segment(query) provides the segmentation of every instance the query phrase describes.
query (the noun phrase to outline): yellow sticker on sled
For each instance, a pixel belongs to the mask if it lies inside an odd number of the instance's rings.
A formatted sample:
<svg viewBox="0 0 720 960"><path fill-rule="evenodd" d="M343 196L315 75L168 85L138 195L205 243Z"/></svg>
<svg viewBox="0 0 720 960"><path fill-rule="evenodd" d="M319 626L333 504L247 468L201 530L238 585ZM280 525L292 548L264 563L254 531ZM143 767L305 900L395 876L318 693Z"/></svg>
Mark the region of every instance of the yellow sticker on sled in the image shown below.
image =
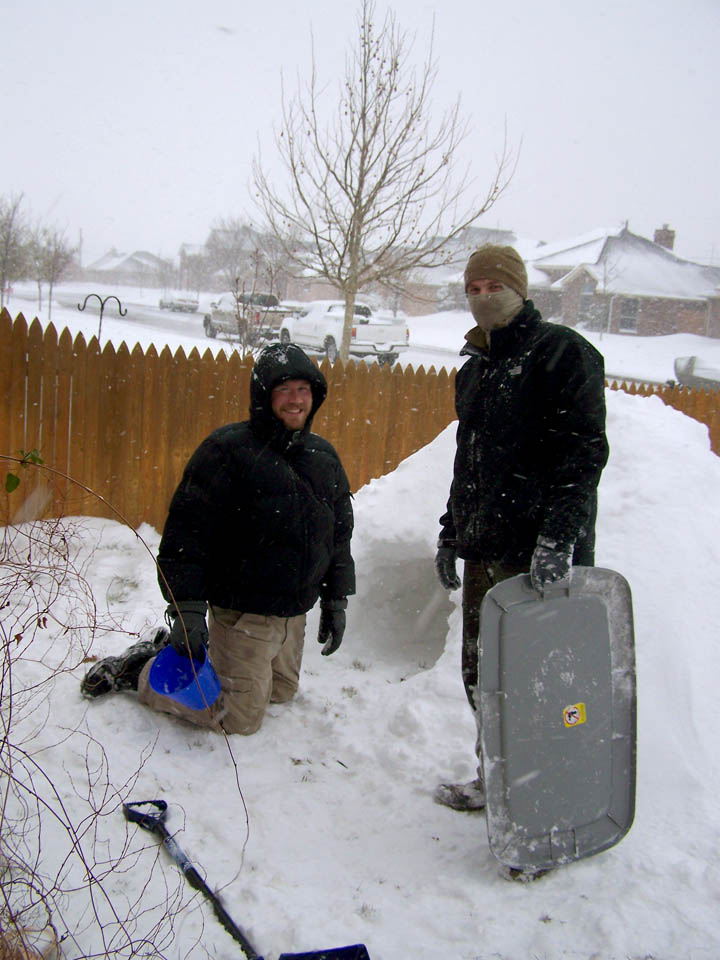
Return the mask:
<svg viewBox="0 0 720 960"><path fill-rule="evenodd" d="M582 703L573 704L565 707L563 711L563 718L565 727L573 727L585 723L587 718L586 711L586 704Z"/></svg>

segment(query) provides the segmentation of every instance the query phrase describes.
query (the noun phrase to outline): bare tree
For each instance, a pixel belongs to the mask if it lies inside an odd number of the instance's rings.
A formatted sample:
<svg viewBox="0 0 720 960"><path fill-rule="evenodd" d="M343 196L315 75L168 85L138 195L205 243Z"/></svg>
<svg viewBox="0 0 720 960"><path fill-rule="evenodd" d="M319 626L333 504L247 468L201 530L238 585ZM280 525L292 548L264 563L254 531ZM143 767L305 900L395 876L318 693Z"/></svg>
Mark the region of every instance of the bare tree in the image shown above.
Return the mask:
<svg viewBox="0 0 720 960"><path fill-rule="evenodd" d="M257 234L257 248L254 255L257 263L257 280L264 288L266 292L275 294L281 299L287 295L287 288L289 276L287 258L284 247L272 233Z"/></svg>
<svg viewBox="0 0 720 960"><path fill-rule="evenodd" d="M599 326L601 339L604 332L609 334L611 330L613 317L613 310L617 294L611 291L615 281L623 275L624 271L620 266L618 258L611 256L611 251L607 250L599 265L601 274L600 283L600 289L604 303L602 311L599 317L600 322Z"/></svg>
<svg viewBox="0 0 720 960"><path fill-rule="evenodd" d="M27 245L29 268L38 288L38 310L42 310L42 285L46 282L48 289L48 322L51 318L53 287L63 279L72 265L76 262L77 250L68 243L63 232L55 227L38 225L30 231L28 246Z"/></svg>
<svg viewBox="0 0 720 960"><path fill-rule="evenodd" d="M28 226L21 210L23 195L17 194L9 197L0 196L0 309L5 305L6 290L10 282L23 278L27 265Z"/></svg>
<svg viewBox="0 0 720 960"><path fill-rule="evenodd" d="M277 290L286 286L287 281L286 258L282 248L272 235L262 234L247 222L234 218L216 220L205 245L206 259L222 279L225 290L232 294L235 326L233 333L239 340L243 353L251 352L258 347L266 331L266 321L270 315L269 310L278 304Z"/></svg>
<svg viewBox="0 0 720 960"><path fill-rule="evenodd" d="M182 253L180 258L179 281L181 288L194 291L199 297L201 290L212 289L212 268L207 256L203 253Z"/></svg>
<svg viewBox="0 0 720 960"><path fill-rule="evenodd" d="M154 272L156 281L162 289L166 291L175 287L178 283L178 271L172 261L161 258L158 258Z"/></svg>
<svg viewBox="0 0 720 960"><path fill-rule="evenodd" d="M168 898L165 921L152 920L144 894L150 881L151 864L138 877L136 890L129 899L118 889L115 877L138 867L130 831L115 840L104 825L108 818L119 819L123 801L132 790L155 745L152 740L138 749L138 768L128 777L115 778L105 748L86 728L69 729L61 717L53 716L50 705L55 687L90 658L92 641L120 625L101 614L89 581L92 559L78 564L77 541L86 535L77 522L54 519L5 526L0 536L0 603L4 612L0 625L0 949L0 957L10 960L63 956L120 958L138 954L160 957L173 940L172 925L186 895L178 884ZM59 785L43 765L44 756L59 749L67 760L68 777ZM62 641L54 643L46 639L55 632ZM137 933L145 925L147 935Z"/></svg>
<svg viewBox="0 0 720 960"><path fill-rule="evenodd" d="M415 270L439 266L449 261L448 243L491 207L510 181L512 173L506 144L484 199L465 200L469 179L455 174L457 152L467 133L467 124L460 120L460 100L433 125L430 121L432 87L438 73L431 49L419 72L408 64L412 45L390 12L378 30L373 0L362 0L358 20L358 36L348 55L334 115L326 125L323 121L324 91L320 85L313 51L311 79L305 90L290 99L282 93L282 125L275 137L276 149L290 180L284 192L273 185L258 153L253 166L256 197L273 235L283 244L287 255L307 273L325 279L341 291L345 301L345 319L340 358L347 362L356 293L375 284L395 288Z"/></svg>
<svg viewBox="0 0 720 960"><path fill-rule="evenodd" d="M248 283L248 277L252 272L251 255L256 246L256 242L251 226L238 218L219 218L213 223L205 247L208 259L214 272L221 278L225 289L232 290Z"/></svg>

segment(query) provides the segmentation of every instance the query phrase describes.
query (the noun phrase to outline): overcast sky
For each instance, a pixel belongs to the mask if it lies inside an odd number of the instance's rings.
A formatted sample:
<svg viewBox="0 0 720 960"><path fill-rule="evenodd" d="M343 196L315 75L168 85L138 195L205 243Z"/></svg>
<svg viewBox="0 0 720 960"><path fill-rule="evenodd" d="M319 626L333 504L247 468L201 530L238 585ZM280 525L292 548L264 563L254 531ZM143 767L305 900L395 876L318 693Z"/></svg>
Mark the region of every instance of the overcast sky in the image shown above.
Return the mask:
<svg viewBox="0 0 720 960"><path fill-rule="evenodd" d="M309 74L312 32L320 78L332 84L342 75L347 42L355 34L358 4L341 0L122 0L0 0L0 33L2 40L0 194L25 193L28 212L64 228L74 243L82 230L84 264L114 246L125 253L139 248L172 257L182 242L203 243L214 218L250 213L251 162L259 143L271 163L273 127L278 122L282 70L287 90ZM720 192L717 175L720 138L720 0L545 0L504 0L499 4L476 0L395 0L392 6L401 25L414 34L417 60L426 53L433 29L438 75L433 98L438 115L460 95L463 113L471 122L462 167L469 164L481 193L502 145L505 128L520 158L512 185L482 222L529 237L553 241L628 220L630 229L647 237L665 222L677 231L676 252L685 257L720 261ZM378 0L379 15L388 8Z"/></svg>

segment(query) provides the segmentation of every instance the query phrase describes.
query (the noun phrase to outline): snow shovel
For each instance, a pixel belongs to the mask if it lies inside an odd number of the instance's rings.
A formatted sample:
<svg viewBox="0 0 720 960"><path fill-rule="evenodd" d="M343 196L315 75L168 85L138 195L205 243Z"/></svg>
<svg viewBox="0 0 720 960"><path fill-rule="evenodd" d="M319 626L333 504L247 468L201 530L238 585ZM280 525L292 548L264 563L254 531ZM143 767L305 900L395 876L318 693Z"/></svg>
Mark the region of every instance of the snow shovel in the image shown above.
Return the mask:
<svg viewBox="0 0 720 960"><path fill-rule="evenodd" d="M123 810L127 820L137 824L142 828L159 836L165 848L176 863L192 887L202 893L211 902L216 916L224 928L240 945L248 960L265 960L257 952L244 933L233 921L223 907L218 897L205 883L197 870L169 833L165 825L168 804L162 800L123 803ZM366 948L362 943L338 948L300 953L283 953L277 960L371 960ZM156 807L157 813L141 812L140 807Z"/></svg>

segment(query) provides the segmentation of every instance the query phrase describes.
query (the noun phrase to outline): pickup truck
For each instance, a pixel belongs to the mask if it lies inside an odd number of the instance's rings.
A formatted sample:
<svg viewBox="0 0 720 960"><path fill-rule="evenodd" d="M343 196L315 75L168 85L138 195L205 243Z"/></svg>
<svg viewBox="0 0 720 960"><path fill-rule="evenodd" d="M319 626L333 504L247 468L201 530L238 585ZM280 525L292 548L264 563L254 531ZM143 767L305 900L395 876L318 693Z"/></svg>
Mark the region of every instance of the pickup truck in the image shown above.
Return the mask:
<svg viewBox="0 0 720 960"><path fill-rule="evenodd" d="M159 308L182 312L197 312L199 305L198 299L187 296L177 296L169 295L159 299Z"/></svg>
<svg viewBox="0 0 720 960"><path fill-rule="evenodd" d="M335 362L342 339L345 310L345 301L322 300L309 303L297 315L286 317L280 328L280 342L293 342L317 352L324 352L331 363ZM354 310L355 317L349 351L352 356L364 357L375 356L380 364L393 364L401 351L408 350L409 334L407 323L375 312L369 305L357 301Z"/></svg>
<svg viewBox="0 0 720 960"><path fill-rule="evenodd" d="M283 306L275 295L265 293L237 294L228 291L210 304L211 311L204 315L203 323L206 336L214 339L219 333L228 338L235 337L246 339L248 343L255 344L264 339L277 339L282 321L297 308L293 306Z"/></svg>

